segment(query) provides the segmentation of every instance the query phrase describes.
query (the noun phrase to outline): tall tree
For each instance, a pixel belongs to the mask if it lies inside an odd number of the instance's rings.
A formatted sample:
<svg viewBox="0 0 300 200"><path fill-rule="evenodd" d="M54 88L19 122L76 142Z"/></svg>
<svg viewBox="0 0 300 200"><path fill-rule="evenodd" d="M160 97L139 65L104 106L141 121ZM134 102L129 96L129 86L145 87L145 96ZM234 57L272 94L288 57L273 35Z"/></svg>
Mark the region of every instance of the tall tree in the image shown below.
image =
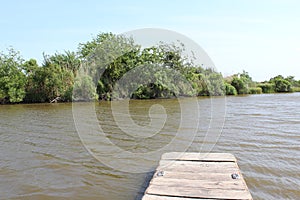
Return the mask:
<svg viewBox="0 0 300 200"><path fill-rule="evenodd" d="M32 59L25 62L23 66L24 70L27 74L27 79L28 81L26 89L26 95L25 102L51 102L59 100L62 101L72 101L72 94L74 79L80 66L80 61L74 52L67 51L64 53L56 53L52 56L44 55L44 61L41 67L37 65L36 61Z"/></svg>
<svg viewBox="0 0 300 200"><path fill-rule="evenodd" d="M7 54L1 53L0 56L0 98L2 102L10 102L12 103L21 102L25 96L25 91L26 79L25 75L22 70L22 66L23 60L18 52L11 48L12 49L9 49Z"/></svg>
<svg viewBox="0 0 300 200"><path fill-rule="evenodd" d="M140 46L135 44L132 38L128 38L124 36L120 35L115 35L111 33L100 33L94 38L90 41L85 43L80 44L79 49L79 54L83 61L83 72L91 77L94 83L97 87L97 93L99 94L99 98L108 100L111 99L112 94L115 83L128 71L133 68L138 64L137 55L140 49Z"/></svg>

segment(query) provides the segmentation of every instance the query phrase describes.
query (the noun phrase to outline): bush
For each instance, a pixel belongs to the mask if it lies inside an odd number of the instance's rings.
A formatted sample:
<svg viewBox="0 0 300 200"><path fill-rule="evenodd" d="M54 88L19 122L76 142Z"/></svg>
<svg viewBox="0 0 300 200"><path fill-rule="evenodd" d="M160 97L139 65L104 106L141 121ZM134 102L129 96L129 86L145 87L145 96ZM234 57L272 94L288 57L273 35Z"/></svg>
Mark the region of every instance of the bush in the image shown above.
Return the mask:
<svg viewBox="0 0 300 200"><path fill-rule="evenodd" d="M275 84L269 83L261 83L263 84L259 84L258 87L260 87L262 89L262 93L274 93L275 91Z"/></svg>
<svg viewBox="0 0 300 200"><path fill-rule="evenodd" d="M237 91L238 94L248 94L249 92L248 84L246 79L244 78L240 78L237 76L235 76L232 81L231 83L232 87L233 85Z"/></svg>
<svg viewBox="0 0 300 200"><path fill-rule="evenodd" d="M278 92L292 92L291 83L288 81L284 79L276 79L275 82L275 91Z"/></svg>
<svg viewBox="0 0 300 200"><path fill-rule="evenodd" d="M260 87L251 87L253 88L249 88L250 95L251 94L262 94L263 92L262 93L262 88Z"/></svg>
<svg viewBox="0 0 300 200"><path fill-rule="evenodd" d="M227 95L237 95L237 91L235 87L228 83L225 83L226 96Z"/></svg>
<svg viewBox="0 0 300 200"><path fill-rule="evenodd" d="M300 92L300 87L292 87L292 91L295 92Z"/></svg>

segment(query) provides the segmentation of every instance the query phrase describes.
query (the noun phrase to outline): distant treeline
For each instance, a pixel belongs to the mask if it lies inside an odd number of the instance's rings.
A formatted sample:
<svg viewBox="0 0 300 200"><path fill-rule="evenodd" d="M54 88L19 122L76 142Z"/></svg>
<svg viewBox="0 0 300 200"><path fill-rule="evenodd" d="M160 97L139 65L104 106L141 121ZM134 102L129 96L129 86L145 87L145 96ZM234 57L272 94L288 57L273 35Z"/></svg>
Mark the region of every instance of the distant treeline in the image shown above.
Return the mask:
<svg viewBox="0 0 300 200"><path fill-rule="evenodd" d="M44 54L44 61L40 67L35 59L24 60L18 52L11 48L5 53L0 53L0 103L16 103L20 102L27 103L54 102L60 101L65 102L77 100L108 100L124 98L146 99L161 98L169 98L183 96L213 96L247 94L253 94L300 91L300 81L295 80L293 76L285 77L280 75L263 82L254 82L246 71L225 78L219 73L210 68L205 68L199 65L194 64L193 59L183 55L184 48L183 44L178 45L161 43L148 48L143 48L131 38L110 33L100 33L90 41L78 44L78 52L67 51L50 55Z"/></svg>

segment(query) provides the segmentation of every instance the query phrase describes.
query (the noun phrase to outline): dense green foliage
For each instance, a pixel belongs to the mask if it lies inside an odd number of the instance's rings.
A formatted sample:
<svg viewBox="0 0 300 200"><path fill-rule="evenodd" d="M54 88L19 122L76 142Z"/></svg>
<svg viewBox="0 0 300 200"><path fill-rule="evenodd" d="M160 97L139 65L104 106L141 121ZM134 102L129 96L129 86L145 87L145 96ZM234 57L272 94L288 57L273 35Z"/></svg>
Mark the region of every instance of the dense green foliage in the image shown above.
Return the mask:
<svg viewBox="0 0 300 200"><path fill-rule="evenodd" d="M162 43L144 49L131 38L110 33L100 33L90 41L79 44L78 52L65 51L64 53L56 53L52 55L44 55L44 61L40 67L35 59L24 61L18 52L12 49L0 54L0 103L35 102L79 101L102 100L109 100L127 98L145 99L160 98L169 98L183 96L212 96L246 94L253 94L300 91L300 81L296 81L293 76L284 77L280 75L262 83L254 82L247 72L243 71L242 73L223 78L221 74L211 69L206 69L193 63L193 59L184 55L185 48L183 44L170 44Z"/></svg>
<svg viewBox="0 0 300 200"><path fill-rule="evenodd" d="M95 67L88 66L89 72L97 86L97 93L100 100L107 100L125 98L149 99L154 98L168 98L182 96L211 95L225 95L223 79L221 75L209 69L204 69L193 64L193 60L187 57L183 56L184 47L183 43L178 45L161 43L155 46L142 49L140 45L135 44L132 38L127 38L123 36L118 36L111 34L101 34L89 42L80 44L79 53L80 57L89 63L93 63Z"/></svg>
<svg viewBox="0 0 300 200"><path fill-rule="evenodd" d="M283 76L279 75L275 77L270 80L270 82L274 84L274 88L275 92L292 92L292 85L293 77L289 77L285 78Z"/></svg>
<svg viewBox="0 0 300 200"><path fill-rule="evenodd" d="M230 84L229 83L225 83L226 93L226 95L237 95L238 94L236 88Z"/></svg>
<svg viewBox="0 0 300 200"><path fill-rule="evenodd" d="M262 93L262 88L258 87L252 87L250 88L249 89L249 93L252 94L262 94L263 92Z"/></svg>
<svg viewBox="0 0 300 200"><path fill-rule="evenodd" d="M263 93L274 93L275 91L275 85L273 83L266 82L262 83L261 83L256 86L261 88Z"/></svg>
<svg viewBox="0 0 300 200"><path fill-rule="evenodd" d="M244 71L242 74L234 75L232 80L230 84L236 89L238 94L248 94L250 93L250 89L249 89L251 82L252 84L252 79L247 72Z"/></svg>
<svg viewBox="0 0 300 200"><path fill-rule="evenodd" d="M296 81L293 76L289 76L285 78L283 76L279 75L270 79L269 81L265 81L260 83L252 81L252 79L247 72L244 71L242 74L236 74L229 78L225 79L227 86L226 84L226 94L228 95L232 95L232 91L231 93L228 88L232 86L236 89L238 94L253 94L272 93L279 92L277 93L288 92L293 92L300 91L299 86L300 88L300 81ZM231 85L229 87L228 84L229 84Z"/></svg>
<svg viewBox="0 0 300 200"><path fill-rule="evenodd" d="M66 52L63 54L57 54L50 56L44 55L44 62L42 66L38 66L36 60L32 59L24 63L23 66L27 79L25 102L50 102L58 100L61 101L71 101L74 81L75 76L80 65L80 61L77 57L75 53L71 52Z"/></svg>
<svg viewBox="0 0 300 200"><path fill-rule="evenodd" d="M12 102L13 103L22 101L25 96L25 91L26 79L25 75L22 71L22 65L23 61L20 56L18 52L14 51L13 49L9 49L7 55L5 54L0 54L0 98L2 103L8 102Z"/></svg>

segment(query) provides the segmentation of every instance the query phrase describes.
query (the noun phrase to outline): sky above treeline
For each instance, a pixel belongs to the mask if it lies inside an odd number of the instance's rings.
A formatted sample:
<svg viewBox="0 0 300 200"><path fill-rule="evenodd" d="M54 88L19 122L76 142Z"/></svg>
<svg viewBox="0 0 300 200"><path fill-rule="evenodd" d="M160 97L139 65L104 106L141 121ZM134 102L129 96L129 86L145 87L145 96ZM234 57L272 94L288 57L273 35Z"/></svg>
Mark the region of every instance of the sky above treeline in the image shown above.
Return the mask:
<svg viewBox="0 0 300 200"><path fill-rule="evenodd" d="M213 61L217 69L225 76L246 70L255 81L263 81L280 74L284 76L293 75L300 80L300 1L294 0L216 0L163 1L159 0L143 1L118 1L114 0L106 1L93 0L77 1L61 1L55 0L35 1L31 0L25 1L10 0L1 2L0 22L1 27L0 36L0 51L5 52L7 48L12 47L20 52L24 59L36 58L41 65L43 52L50 55L56 52L62 52L66 50L76 51L79 43L89 41L94 36L101 32L111 32L119 34L137 29L148 28L155 28L166 29L180 33L191 39L203 48Z"/></svg>

